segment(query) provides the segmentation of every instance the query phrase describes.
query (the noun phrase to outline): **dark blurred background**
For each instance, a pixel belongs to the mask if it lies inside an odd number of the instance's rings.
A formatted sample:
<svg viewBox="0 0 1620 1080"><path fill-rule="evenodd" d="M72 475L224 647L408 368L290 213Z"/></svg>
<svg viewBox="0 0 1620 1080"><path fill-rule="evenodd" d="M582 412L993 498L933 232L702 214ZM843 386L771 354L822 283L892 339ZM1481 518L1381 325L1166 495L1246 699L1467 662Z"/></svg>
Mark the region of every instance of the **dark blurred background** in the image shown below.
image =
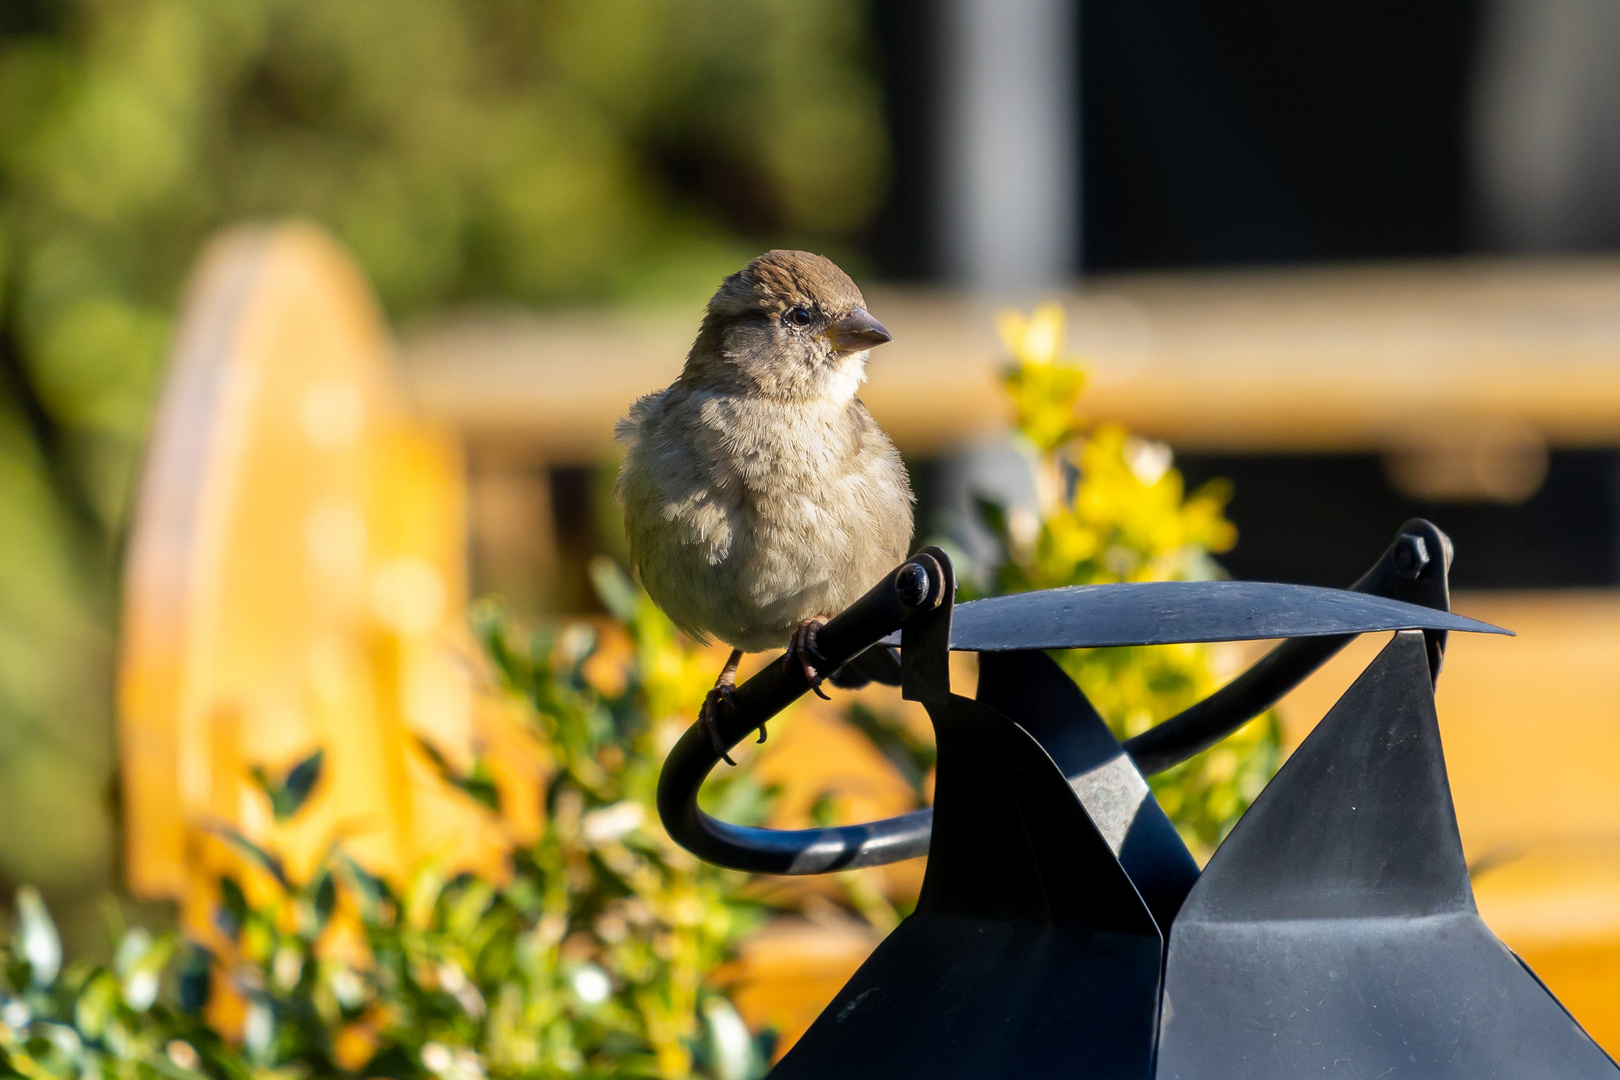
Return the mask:
<svg viewBox="0 0 1620 1080"><path fill-rule="evenodd" d="M1080 134L1074 165L1083 177L1076 243L1088 271L1453 254L1482 245L1469 226L1471 191L1468 172L1470 90L1479 62L1482 4L1459 0L1413 5L1382 2L1304 4L1265 0L1213 3L1196 0L1090 0L1071 15L1069 50L1078 72L1075 102ZM894 158L894 183L873 231L872 253L889 274L933 278L949 271L936 236L942 100L941 42L952 5L940 0L895 0L874 10Z"/></svg>
<svg viewBox="0 0 1620 1080"><path fill-rule="evenodd" d="M1620 104L1620 10L1596 0L1432 0L1428 3L1163 0L1092 0L1047 6L1067 20L1062 50L1032 48L1008 62L1008 79L1020 65L1046 66L1045 82L1072 80L1074 236L1057 269L1073 265L1087 273L1507 253L1603 251L1620 247L1620 128L1605 109ZM1377 454L1182 454L1179 461L1192 484L1221 475L1237 481L1231 512L1244 541L1224 562L1237 576L1344 585L1358 577L1368 551L1408 516L1443 517L1465 551L1453 578L1460 587L1533 587L1611 584L1620 581L1620 457L1605 449L1552 452L1543 485L1523 502L1433 503L1401 494ZM927 280L973 278L950 251L949 173L960 161L949 83L963 79L949 41L971 3L895 0L874 11L894 165L890 192L872 228L869 250L884 273ZM1040 7L1020 0L1006 11Z"/></svg>

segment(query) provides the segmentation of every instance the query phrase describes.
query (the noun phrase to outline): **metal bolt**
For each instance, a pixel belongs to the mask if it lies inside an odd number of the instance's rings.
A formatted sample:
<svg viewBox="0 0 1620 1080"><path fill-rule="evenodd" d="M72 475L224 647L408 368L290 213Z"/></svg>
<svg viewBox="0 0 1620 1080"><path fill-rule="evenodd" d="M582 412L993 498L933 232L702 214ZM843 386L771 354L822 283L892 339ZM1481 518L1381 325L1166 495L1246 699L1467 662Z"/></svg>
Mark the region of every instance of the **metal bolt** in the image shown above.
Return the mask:
<svg viewBox="0 0 1620 1080"><path fill-rule="evenodd" d="M1425 540L1422 536L1414 534L1402 534L1397 540L1392 553L1393 565L1397 572L1408 579L1416 579L1429 564L1431 560Z"/></svg>
<svg viewBox="0 0 1620 1080"><path fill-rule="evenodd" d="M912 562L902 566L898 572L895 585L898 597L903 605L910 608L920 608L927 600L932 587L927 569L918 563Z"/></svg>

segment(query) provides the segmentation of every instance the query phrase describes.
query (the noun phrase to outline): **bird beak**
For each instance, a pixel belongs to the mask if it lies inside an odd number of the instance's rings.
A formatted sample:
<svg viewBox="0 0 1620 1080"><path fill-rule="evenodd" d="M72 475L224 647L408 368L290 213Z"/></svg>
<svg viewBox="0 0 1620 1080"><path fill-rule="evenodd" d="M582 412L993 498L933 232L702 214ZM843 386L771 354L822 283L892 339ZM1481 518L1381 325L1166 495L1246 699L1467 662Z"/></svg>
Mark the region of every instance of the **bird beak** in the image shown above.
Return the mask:
<svg viewBox="0 0 1620 1080"><path fill-rule="evenodd" d="M837 352L854 352L866 350L893 340L892 336L885 327L861 307L856 307L849 315L830 325L824 333Z"/></svg>

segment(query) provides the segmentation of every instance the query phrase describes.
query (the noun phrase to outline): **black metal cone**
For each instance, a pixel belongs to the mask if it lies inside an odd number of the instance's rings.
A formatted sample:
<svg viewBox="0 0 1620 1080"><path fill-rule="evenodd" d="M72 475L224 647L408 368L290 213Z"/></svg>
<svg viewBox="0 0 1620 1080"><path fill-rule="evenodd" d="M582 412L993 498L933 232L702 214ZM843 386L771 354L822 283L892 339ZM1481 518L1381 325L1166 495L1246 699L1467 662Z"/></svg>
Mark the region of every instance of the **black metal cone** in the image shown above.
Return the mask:
<svg viewBox="0 0 1620 1080"><path fill-rule="evenodd" d="M1162 950L1154 920L1062 773L1036 741L1014 723L976 702L954 696L927 704L938 734L939 762L930 860L918 908L884 941L772 1073L773 1079L970 1080L1148 1076L1151 1068Z"/></svg>
<svg viewBox="0 0 1620 1080"><path fill-rule="evenodd" d="M1400 632L1293 755L1213 857L1173 924L1168 951L1162 1027L1156 1076L1161 1080L1292 1080L1308 1076L1441 1080L1614 1078L1620 1071L1481 921L1475 908L1449 793L1422 634Z"/></svg>
<svg viewBox="0 0 1620 1080"><path fill-rule="evenodd" d="M1043 650L980 654L977 701L1012 718L1041 745L1068 780L1164 933L1199 875L1198 866L1131 759L1073 680Z"/></svg>

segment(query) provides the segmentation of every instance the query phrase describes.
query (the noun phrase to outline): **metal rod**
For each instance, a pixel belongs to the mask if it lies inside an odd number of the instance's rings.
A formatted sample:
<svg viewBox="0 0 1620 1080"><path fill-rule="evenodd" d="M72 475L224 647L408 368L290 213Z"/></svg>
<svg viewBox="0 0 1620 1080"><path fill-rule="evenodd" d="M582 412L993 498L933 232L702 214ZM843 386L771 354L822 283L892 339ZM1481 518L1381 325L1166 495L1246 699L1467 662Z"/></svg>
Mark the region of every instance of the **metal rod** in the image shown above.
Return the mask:
<svg viewBox="0 0 1620 1080"><path fill-rule="evenodd" d="M716 820L697 807L698 791L721 757L701 724L691 726L668 755L659 780L656 804L669 835L693 854L718 865L760 873L807 874L892 862L927 853L931 829L931 809L867 824L800 830L779 830L741 826ZM816 646L830 672L901 627L909 613L940 604L943 589L937 560L946 558L938 549L925 548L817 632ZM728 750L810 689L800 666L783 657L738 686L730 702L721 706L717 720L723 747Z"/></svg>
<svg viewBox="0 0 1620 1080"><path fill-rule="evenodd" d="M1355 635L1286 640L1226 686L1173 717L1123 744L1144 776L1164 771L1204 751L1273 705L1345 647ZM1444 611L1450 611L1448 577L1452 548L1449 538L1434 525L1421 519L1406 521L1394 541L1372 568L1350 587L1351 591L1405 601ZM1425 631L1432 676L1437 679L1446 641L1445 631Z"/></svg>

